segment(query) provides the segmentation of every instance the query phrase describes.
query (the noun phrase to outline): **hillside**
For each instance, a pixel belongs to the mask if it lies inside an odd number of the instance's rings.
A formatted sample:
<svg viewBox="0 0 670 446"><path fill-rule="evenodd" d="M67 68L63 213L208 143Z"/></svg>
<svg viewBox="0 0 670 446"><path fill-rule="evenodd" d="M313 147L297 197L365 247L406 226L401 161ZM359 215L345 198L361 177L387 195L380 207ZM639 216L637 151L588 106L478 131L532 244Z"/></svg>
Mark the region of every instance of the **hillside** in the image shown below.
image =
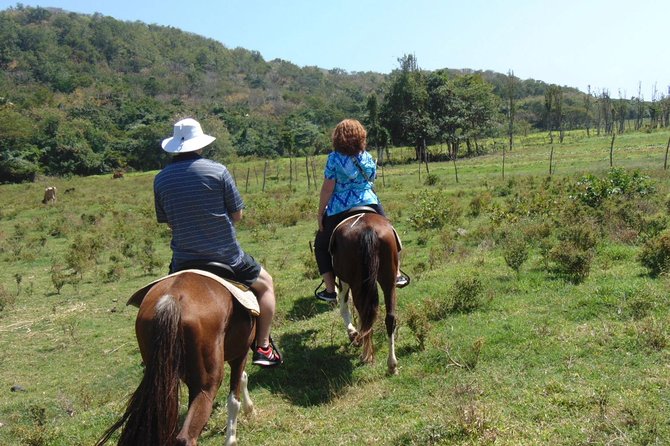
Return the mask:
<svg viewBox="0 0 670 446"><path fill-rule="evenodd" d="M348 115L361 115L366 95L380 88L384 76L373 73L347 73L337 70L326 71L315 67L302 68L283 60L266 61L256 52L240 48L228 49L223 44L169 27L123 22L99 15L89 16L42 8L17 8L0 12L0 111L2 118L3 152L42 166L47 174L67 173L90 174L128 165L137 169L156 168L161 156L155 153L156 141L170 131L173 120L180 116L193 115L203 118L213 133L225 127L230 138L220 137L216 149L223 156L231 153L281 156L289 147L282 143L282 128L287 125L305 138L318 139L322 130Z"/></svg>
<svg viewBox="0 0 670 446"><path fill-rule="evenodd" d="M0 183L33 180L37 174L56 175L91 175L119 169L142 170L159 168L166 158L157 147L160 140L171 132L171 124L179 118L192 115L201 120L206 130L218 137L207 155L225 162L239 156L271 157L319 153L327 149L330 129L344 117L366 118L368 97L373 94L383 99L399 70L386 74L301 67L284 60L265 61L258 52L241 48L231 49L216 41L173 28L138 22L125 22L97 14L83 15L52 8L32 8L19 6L0 11ZM519 104L519 132L545 127L545 94L549 86L543 81L519 80L515 94ZM586 119L582 110L584 93L564 87L566 128L578 128ZM475 74L492 86L492 93L503 99L507 75L486 71L444 69L439 71L452 78ZM487 134L493 134L503 127L505 108L492 110L494 119ZM433 142L443 142L438 136Z"/></svg>

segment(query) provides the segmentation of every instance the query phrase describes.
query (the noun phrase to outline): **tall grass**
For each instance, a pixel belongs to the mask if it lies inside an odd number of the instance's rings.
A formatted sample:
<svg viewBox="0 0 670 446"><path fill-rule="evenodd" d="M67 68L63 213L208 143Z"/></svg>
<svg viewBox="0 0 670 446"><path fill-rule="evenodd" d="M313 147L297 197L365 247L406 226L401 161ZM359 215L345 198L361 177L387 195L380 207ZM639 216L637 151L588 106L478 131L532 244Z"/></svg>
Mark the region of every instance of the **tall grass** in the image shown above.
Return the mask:
<svg viewBox="0 0 670 446"><path fill-rule="evenodd" d="M554 146L555 175L548 176L549 149L544 135L531 135L506 155L505 180L501 174L501 152L459 161L459 183L455 182L452 163L432 163L428 183L416 163L402 164L412 151L394 149L394 163L384 166L384 182L376 182L380 197L403 242L402 267L413 278L411 286L398 291L400 325L397 344L400 376L386 377L384 360L371 365L360 364L357 350L349 344L338 312L314 299L312 292L319 282L309 249L316 227L317 187L303 169L289 180L287 160L270 161L263 191L263 160L232 164L248 208L238 230L242 246L274 276L279 301L273 335L287 357L284 366L270 371L248 366L251 393L259 415L253 419L241 418L238 434L242 444L508 445L531 444L663 444L670 443L668 362L670 313L666 259L668 175L662 168L667 132L617 135L614 154L617 182L645 175L654 191L641 195L635 190L620 194L604 193L590 204L580 198L580 181L589 174L591 184L610 179L609 139L569 133L564 144ZM42 178L35 184L0 185L0 390L0 445L90 445L119 414L143 372L134 332L136 309L123 304L134 291L168 271L170 231L154 221L151 173L129 173L119 181L107 176L62 179ZM225 419L225 383L200 444L213 445L222 443ZM45 185L58 186L58 204L45 207L40 201ZM385 356L385 336L382 324L374 332L379 359ZM588 255L588 267L568 261L570 252ZM318 177L326 158L313 159Z"/></svg>

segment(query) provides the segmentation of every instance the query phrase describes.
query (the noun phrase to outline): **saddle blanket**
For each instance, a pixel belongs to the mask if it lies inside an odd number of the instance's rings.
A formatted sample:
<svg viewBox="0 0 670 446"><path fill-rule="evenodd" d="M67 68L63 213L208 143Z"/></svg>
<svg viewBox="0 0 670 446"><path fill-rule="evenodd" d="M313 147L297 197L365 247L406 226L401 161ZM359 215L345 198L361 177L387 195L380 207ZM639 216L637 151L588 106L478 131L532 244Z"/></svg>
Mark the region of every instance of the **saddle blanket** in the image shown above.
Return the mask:
<svg viewBox="0 0 670 446"><path fill-rule="evenodd" d="M212 273L206 271L195 269L186 269L166 276L156 280L148 284L133 294L125 305L131 305L139 307L145 296L152 287L159 282L168 278L189 272L213 279L229 290L239 303L247 309L253 315L257 317L260 313L258 302L253 292L247 289L244 285L228 280L222 278Z"/></svg>

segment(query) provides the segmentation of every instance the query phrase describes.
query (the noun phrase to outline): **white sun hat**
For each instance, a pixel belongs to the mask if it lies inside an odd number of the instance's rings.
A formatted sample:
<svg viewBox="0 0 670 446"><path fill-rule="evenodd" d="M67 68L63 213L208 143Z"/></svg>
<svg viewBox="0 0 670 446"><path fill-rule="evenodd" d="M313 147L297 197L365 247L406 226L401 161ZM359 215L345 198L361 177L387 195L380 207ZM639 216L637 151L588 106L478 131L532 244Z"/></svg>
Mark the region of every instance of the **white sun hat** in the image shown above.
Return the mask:
<svg viewBox="0 0 670 446"><path fill-rule="evenodd" d="M167 138L162 141L161 145L164 150L169 153L184 153L198 150L212 143L216 138L203 133L201 126L197 121L191 118L187 118L174 123L173 137Z"/></svg>

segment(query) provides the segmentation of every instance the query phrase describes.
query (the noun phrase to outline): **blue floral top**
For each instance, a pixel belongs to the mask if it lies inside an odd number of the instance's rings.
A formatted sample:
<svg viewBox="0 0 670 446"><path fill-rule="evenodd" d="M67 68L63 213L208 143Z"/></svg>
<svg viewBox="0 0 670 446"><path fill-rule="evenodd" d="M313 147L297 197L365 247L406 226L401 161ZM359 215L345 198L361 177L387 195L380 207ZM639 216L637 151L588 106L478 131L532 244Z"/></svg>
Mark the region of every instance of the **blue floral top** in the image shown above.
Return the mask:
<svg viewBox="0 0 670 446"><path fill-rule="evenodd" d="M372 182L376 177L376 163L370 154L366 151L352 157L333 150L328 157L324 174L325 178L336 181L333 193L327 205L326 214L329 216L343 212L357 206L373 204L379 204L379 200L372 188ZM367 181L354 162L353 157L357 160L359 164L371 181Z"/></svg>

